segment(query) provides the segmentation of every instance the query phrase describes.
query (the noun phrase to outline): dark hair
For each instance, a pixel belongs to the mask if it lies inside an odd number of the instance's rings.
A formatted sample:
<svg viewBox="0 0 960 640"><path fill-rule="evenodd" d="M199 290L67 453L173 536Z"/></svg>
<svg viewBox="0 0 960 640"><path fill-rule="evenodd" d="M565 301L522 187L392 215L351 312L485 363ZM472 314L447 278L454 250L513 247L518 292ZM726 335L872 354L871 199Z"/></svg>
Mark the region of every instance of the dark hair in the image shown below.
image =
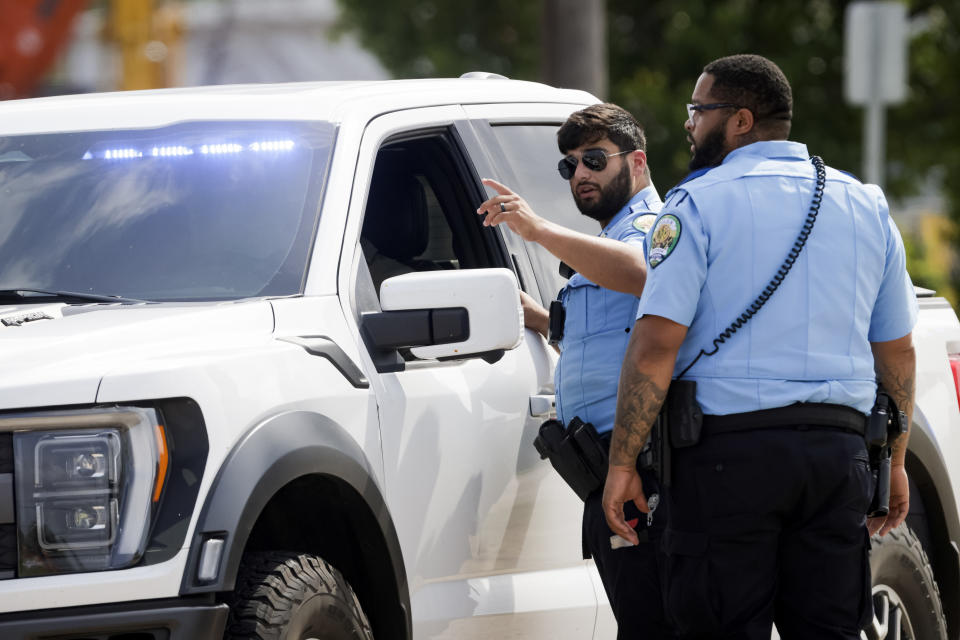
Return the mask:
<svg viewBox="0 0 960 640"><path fill-rule="evenodd" d="M739 54L721 58L710 63L702 70L713 77L713 85L710 92L712 97L720 101L733 103L751 110L757 122L776 121L789 132L789 123L792 117L792 92L789 82L779 67L773 62L761 56L752 54Z"/></svg>
<svg viewBox="0 0 960 640"><path fill-rule="evenodd" d="M616 105L608 103L594 104L572 114L557 132L558 147L561 153L565 154L572 149L607 138L617 146L620 151L642 150L646 152L646 139L643 129L634 117L626 110Z"/></svg>

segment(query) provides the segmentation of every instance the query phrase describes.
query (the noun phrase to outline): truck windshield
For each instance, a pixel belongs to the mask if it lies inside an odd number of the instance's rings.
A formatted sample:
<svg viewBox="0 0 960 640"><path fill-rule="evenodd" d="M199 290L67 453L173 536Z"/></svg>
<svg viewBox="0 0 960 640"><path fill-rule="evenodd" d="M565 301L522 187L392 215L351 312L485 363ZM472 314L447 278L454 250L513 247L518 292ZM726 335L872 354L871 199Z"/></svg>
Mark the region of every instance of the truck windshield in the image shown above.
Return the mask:
<svg viewBox="0 0 960 640"><path fill-rule="evenodd" d="M302 290L336 128L327 122L257 122L193 122L152 129L42 134L0 137L0 290L66 291L158 301L221 300L298 294Z"/></svg>

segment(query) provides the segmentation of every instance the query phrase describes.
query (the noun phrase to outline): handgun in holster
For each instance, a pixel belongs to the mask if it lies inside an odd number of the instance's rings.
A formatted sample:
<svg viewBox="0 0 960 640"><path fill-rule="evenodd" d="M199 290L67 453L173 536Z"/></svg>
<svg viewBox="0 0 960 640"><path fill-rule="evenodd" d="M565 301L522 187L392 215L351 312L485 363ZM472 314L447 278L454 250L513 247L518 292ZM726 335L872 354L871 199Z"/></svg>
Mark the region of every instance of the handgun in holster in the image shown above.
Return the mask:
<svg viewBox="0 0 960 640"><path fill-rule="evenodd" d="M642 471L650 471L656 476L661 486L669 487L671 483L671 451L669 439L663 436L667 433L668 416L664 407L658 415L651 430L648 440L638 457L637 468Z"/></svg>
<svg viewBox="0 0 960 640"><path fill-rule="evenodd" d="M878 388L876 401L868 419L865 434L865 438L869 453L871 471L875 479L875 491L867 514L868 518L886 516L889 511L892 444L899 436L907 431L907 423L905 414L899 410L891 396Z"/></svg>
<svg viewBox="0 0 960 640"><path fill-rule="evenodd" d="M676 449L690 447L699 443L702 427L703 413L696 399L696 385L695 381L679 380L672 380L667 395L651 431L651 435L647 444L641 452L638 466L642 469L649 469L655 472L662 486L669 487L671 483L672 451Z"/></svg>
<svg viewBox="0 0 960 640"><path fill-rule="evenodd" d="M585 423L578 417L574 417L566 427L560 421L553 419L542 423L534 445L542 459L549 459L551 464L561 477L584 502L592 492L602 487L605 482L608 464L608 451L591 423Z"/></svg>

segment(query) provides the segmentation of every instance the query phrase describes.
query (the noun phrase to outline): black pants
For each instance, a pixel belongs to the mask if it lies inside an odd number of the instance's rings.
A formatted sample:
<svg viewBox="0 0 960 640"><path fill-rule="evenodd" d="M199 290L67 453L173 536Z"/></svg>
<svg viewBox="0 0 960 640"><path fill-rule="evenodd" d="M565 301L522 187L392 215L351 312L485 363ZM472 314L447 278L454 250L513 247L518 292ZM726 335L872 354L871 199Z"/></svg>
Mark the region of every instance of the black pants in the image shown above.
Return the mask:
<svg viewBox="0 0 960 640"><path fill-rule="evenodd" d="M641 541L639 545L612 549L610 540L613 535L606 522L602 507L602 488L590 495L584 504L583 523L584 552L594 558L609 601L618 625L618 640L636 639L655 640L674 638L667 628L663 608L660 584L660 539L666 524L667 506L663 501L654 512L652 525L647 528L647 515L639 511L631 501L624 505L626 520L638 519L637 529ZM646 495L650 496L658 489L653 474L641 473Z"/></svg>
<svg viewBox="0 0 960 640"><path fill-rule="evenodd" d="M782 639L857 640L872 611L868 557L869 541L864 517L872 496L873 483L863 436L827 428L797 426L704 436L699 445L673 452L673 483L668 498L672 517L662 543L666 555L664 591L667 614L683 638L769 640L774 621Z"/></svg>

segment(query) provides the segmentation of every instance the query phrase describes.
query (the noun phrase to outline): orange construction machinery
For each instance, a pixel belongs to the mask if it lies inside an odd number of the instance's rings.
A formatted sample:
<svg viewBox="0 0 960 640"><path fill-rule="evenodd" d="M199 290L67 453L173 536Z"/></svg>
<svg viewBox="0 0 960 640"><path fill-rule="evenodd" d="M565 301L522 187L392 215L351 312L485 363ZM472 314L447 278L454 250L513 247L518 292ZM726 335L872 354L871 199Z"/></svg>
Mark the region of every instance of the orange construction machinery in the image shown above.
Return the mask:
<svg viewBox="0 0 960 640"><path fill-rule="evenodd" d="M18 98L31 96L41 80L54 62L58 54L71 36L74 19L88 5L88 0L0 0L0 99Z"/></svg>
<svg viewBox="0 0 960 640"><path fill-rule="evenodd" d="M178 1L165 0L108 0L104 4L102 37L116 48L118 65L115 87L123 90L158 88L175 84L173 77L178 64L183 23ZM70 38L74 20L90 4L89 0L0 0L0 99L31 97Z"/></svg>

